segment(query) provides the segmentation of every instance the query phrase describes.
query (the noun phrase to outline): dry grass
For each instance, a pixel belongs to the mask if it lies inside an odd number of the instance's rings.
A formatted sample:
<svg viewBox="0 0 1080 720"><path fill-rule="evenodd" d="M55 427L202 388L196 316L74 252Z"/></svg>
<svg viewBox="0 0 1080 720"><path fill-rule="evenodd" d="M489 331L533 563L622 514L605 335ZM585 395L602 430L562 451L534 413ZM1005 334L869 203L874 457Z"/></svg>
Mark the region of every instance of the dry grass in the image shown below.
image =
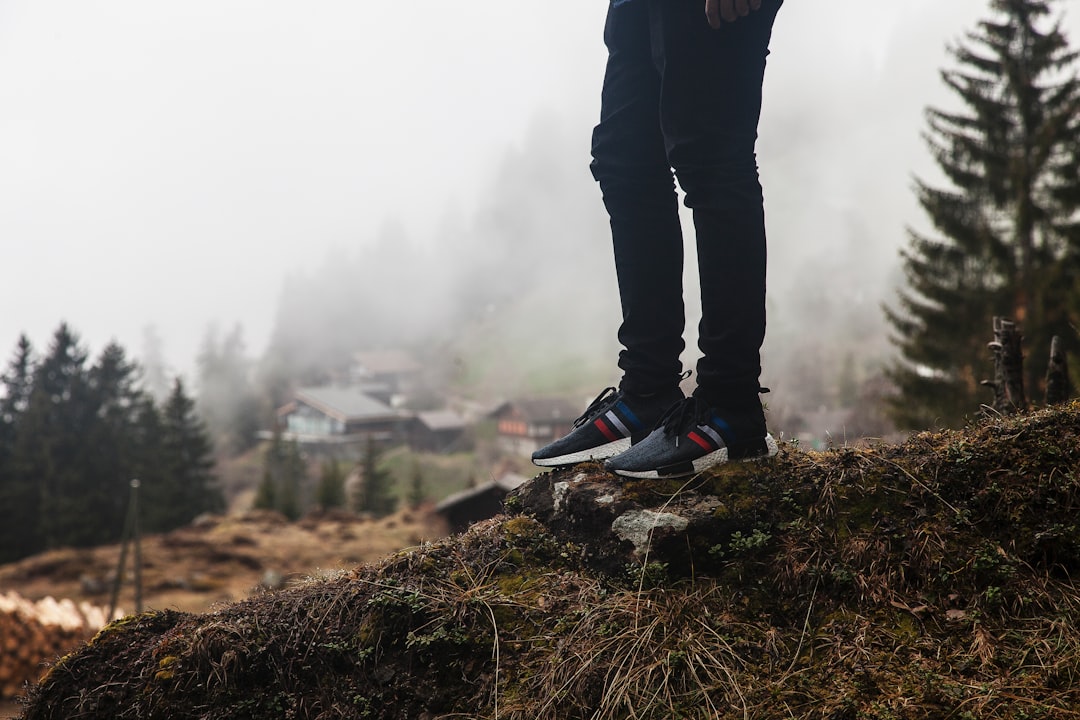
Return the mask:
<svg viewBox="0 0 1080 720"><path fill-rule="evenodd" d="M421 511L404 510L379 520L360 519L345 513L312 514L292 524L276 512L252 511L236 515L212 517L165 534L146 536L142 541L144 605L201 613L223 603L240 601L259 588L269 573L287 582L323 571L330 572L380 560L421 540L446 536L445 524L428 509ZM36 600L48 596L107 605L120 553L119 543L92 548L54 550L0 567L0 588L16 590L25 597ZM120 605L131 611L134 593L130 555Z"/></svg>
<svg viewBox="0 0 1080 720"><path fill-rule="evenodd" d="M34 692L26 720L45 718L467 718L539 720L562 718L900 719L935 718L1019 720L1080 717L1080 589L1073 579L1080 565L1080 404L1015 420L1000 419L960 432L921 434L900 447L883 446L808 454L786 450L774 464L728 468L704 478L692 493L738 490L729 510L748 532L716 541L716 573L672 578L652 563L622 577L600 576L585 563L586 549L568 544L528 517L503 518L481 524L463 535L421 547L374 565L231 605L211 614L154 613L114 625L84 649L59 663Z"/></svg>

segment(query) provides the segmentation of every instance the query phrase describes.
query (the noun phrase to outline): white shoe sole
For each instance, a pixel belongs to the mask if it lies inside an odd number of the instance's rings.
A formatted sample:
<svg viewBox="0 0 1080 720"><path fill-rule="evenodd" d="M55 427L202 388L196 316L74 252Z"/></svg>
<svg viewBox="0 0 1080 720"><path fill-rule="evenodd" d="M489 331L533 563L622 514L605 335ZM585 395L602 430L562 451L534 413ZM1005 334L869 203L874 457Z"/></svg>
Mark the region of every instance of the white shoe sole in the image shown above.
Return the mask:
<svg viewBox="0 0 1080 720"><path fill-rule="evenodd" d="M553 467L571 465L577 463L600 460L605 460L626 451L631 445L631 438L624 438L586 450L550 458L531 460L536 465L542 467Z"/></svg>
<svg viewBox="0 0 1080 720"><path fill-rule="evenodd" d="M661 479L683 477L694 475L714 466L728 462L728 450L726 446L692 461L692 468L678 473L661 474L658 470L654 469L642 471L614 470L617 475L624 477L639 479ZM757 456L739 459L733 462L761 461L776 456L779 450L777 443L770 433L765 437L767 453Z"/></svg>

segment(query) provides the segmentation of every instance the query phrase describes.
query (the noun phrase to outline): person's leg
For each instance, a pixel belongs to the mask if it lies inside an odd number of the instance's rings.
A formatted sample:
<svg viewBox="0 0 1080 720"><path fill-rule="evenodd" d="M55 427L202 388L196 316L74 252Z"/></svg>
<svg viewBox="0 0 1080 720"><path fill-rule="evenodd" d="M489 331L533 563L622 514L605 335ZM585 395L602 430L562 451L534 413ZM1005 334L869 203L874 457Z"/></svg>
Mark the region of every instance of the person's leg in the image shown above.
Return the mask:
<svg viewBox="0 0 1080 720"><path fill-rule="evenodd" d="M660 76L654 60L653 43L656 37L647 0L610 5L604 35L609 54L602 93L601 119L593 134L593 174L599 183L609 215L623 318L617 336L624 347L618 361L623 374L619 389L607 388L576 421L571 432L533 453L533 463L542 466L557 466L618 456L647 435L668 408L683 398L679 385L685 320L682 293L683 245L674 181L660 125Z"/></svg>
<svg viewBox="0 0 1080 720"><path fill-rule="evenodd" d="M693 210L702 298L696 396L712 407L738 409L758 406L760 351L765 331L766 242L762 192L758 177L755 151L765 65L773 22L782 0L764 0L762 8L714 31L702 17L701 0L654 0L660 13L664 52L661 115L668 156L685 194L685 204Z"/></svg>
<svg viewBox="0 0 1080 720"><path fill-rule="evenodd" d="M623 319L617 335L623 347L618 363L623 373L621 389L638 395L672 390L679 383L685 321L682 292L683 242L672 170L668 160L660 124L661 83L653 47L656 37L647 0L636 0L609 8L604 37L609 53L602 94L601 118L593 134L591 169L602 190L604 203L609 214Z"/></svg>
<svg viewBox="0 0 1080 720"><path fill-rule="evenodd" d="M765 329L765 233L762 195L757 173L755 150L765 60L772 24L781 0L765 0L761 9L713 31L707 24L700 0L648 0L660 41L661 119L668 158L684 190L686 205L692 209L697 237L702 304L699 346L703 354L698 364L698 387L693 397L675 406L647 438L605 463L608 468L623 476L647 478L689 475L730 460L776 455L777 445L767 431L759 394L760 351Z"/></svg>

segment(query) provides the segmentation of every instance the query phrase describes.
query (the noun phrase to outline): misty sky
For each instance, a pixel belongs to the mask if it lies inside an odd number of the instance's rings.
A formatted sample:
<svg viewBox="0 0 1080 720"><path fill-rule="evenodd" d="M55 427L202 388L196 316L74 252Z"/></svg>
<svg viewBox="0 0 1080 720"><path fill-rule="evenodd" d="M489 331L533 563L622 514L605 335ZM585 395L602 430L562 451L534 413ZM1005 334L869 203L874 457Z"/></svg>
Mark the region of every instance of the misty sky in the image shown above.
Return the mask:
<svg viewBox="0 0 1080 720"><path fill-rule="evenodd" d="M603 0L358 2L354 0L186 0L0 0L0 361L5 364L22 330L41 351L61 319L71 323L95 353L112 337L138 356L144 326L155 324L171 366L188 371L207 325L243 325L252 355L262 353L272 327L276 302L286 273L320 264L330 250L371 242L392 225L422 247L438 243L440 222L473 214L507 150L520 144L538 113L556 117L578 139L581 173L585 175L605 56L600 36L606 4ZM823 255L850 250L852 227L866 240L864 271L884 282L894 273L905 225L923 222L909 190L911 174L935 177L920 140L924 106L950 103L936 72L948 63L943 47L987 14L988 0L830 0L789 0L776 21L759 153L768 205L771 243L770 291ZM1074 45L1080 41L1080 8L1068 8L1067 29Z"/></svg>

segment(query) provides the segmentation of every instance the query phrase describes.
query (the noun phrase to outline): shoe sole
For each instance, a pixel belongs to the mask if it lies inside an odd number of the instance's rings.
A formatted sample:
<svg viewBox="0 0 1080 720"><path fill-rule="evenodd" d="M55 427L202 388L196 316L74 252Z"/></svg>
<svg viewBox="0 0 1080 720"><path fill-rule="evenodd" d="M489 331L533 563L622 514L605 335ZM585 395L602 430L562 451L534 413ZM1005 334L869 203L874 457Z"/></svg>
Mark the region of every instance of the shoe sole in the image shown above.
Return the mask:
<svg viewBox="0 0 1080 720"><path fill-rule="evenodd" d="M728 462L728 449L725 447L703 456L691 462L692 467L683 467L665 471L661 469L653 469L641 471L616 470L612 471L620 476L637 479L658 479L684 477L699 473L711 467ZM759 461L768 459L777 455L779 450L778 445L770 433L765 436L766 451L764 454L731 460L731 462Z"/></svg>
<svg viewBox="0 0 1080 720"><path fill-rule="evenodd" d="M631 444L631 438L623 438L612 442L586 450L550 458L538 459L532 458L533 464L542 467L553 467L570 465L583 462L605 460L621 453L630 448Z"/></svg>

